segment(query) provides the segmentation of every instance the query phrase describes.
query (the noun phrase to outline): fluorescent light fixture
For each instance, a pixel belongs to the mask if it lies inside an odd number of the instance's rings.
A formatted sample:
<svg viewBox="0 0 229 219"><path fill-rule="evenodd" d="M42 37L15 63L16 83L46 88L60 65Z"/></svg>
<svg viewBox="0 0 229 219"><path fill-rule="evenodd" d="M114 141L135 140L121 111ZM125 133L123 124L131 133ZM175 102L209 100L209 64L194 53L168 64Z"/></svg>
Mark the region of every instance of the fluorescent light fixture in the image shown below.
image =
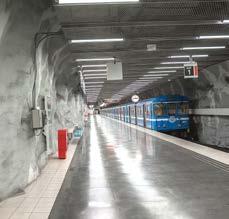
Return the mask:
<svg viewBox="0 0 229 219"><path fill-rule="evenodd" d="M206 57L210 56L208 55L192 55L193 58Z"/></svg>
<svg viewBox="0 0 229 219"><path fill-rule="evenodd" d="M169 74L156 74L154 75L146 75L142 76L147 78L148 77L156 78L154 77L163 76L169 76Z"/></svg>
<svg viewBox="0 0 229 219"><path fill-rule="evenodd" d="M183 50L204 50L219 49L224 49L227 47L225 46L210 46L208 47L185 47L180 49Z"/></svg>
<svg viewBox="0 0 229 219"><path fill-rule="evenodd" d="M98 67L107 67L107 65L103 64L99 65L83 65L80 67L85 68Z"/></svg>
<svg viewBox="0 0 229 219"><path fill-rule="evenodd" d="M105 39L86 39L72 40L69 42L74 43L101 43L105 42L103 43L108 42L120 42L124 41L124 38L109 38Z"/></svg>
<svg viewBox="0 0 229 219"><path fill-rule="evenodd" d="M90 59L76 59L77 62L84 62L99 61L113 61L116 59L114 58L90 58L92 59L88 58Z"/></svg>
<svg viewBox="0 0 229 219"><path fill-rule="evenodd" d="M192 57L193 58L204 57L208 57L208 55L191 55L193 56L187 55L177 55L173 56L169 56L168 58L188 58Z"/></svg>
<svg viewBox="0 0 229 219"><path fill-rule="evenodd" d="M173 56L169 56L168 58L189 58L191 56L187 55L177 55Z"/></svg>
<svg viewBox="0 0 229 219"><path fill-rule="evenodd" d="M164 65L173 64L186 64L190 63L190 61L186 62L188 61L184 62L185 61L181 62L163 62L160 64L166 64Z"/></svg>
<svg viewBox="0 0 229 219"><path fill-rule="evenodd" d="M226 24L229 23L229 20L224 20L221 22L220 20L220 23Z"/></svg>
<svg viewBox="0 0 229 219"><path fill-rule="evenodd" d="M85 84L104 84L104 82L85 82Z"/></svg>
<svg viewBox="0 0 229 219"><path fill-rule="evenodd" d="M160 73L175 73L178 71L174 70L166 70L164 71L151 71L147 72L150 73L154 74L155 72L155 74Z"/></svg>
<svg viewBox="0 0 229 219"><path fill-rule="evenodd" d="M139 2L139 0L59 0L59 4L91 4L106 3L124 3Z"/></svg>
<svg viewBox="0 0 229 219"><path fill-rule="evenodd" d="M85 80L100 79L107 79L107 77L85 77Z"/></svg>
<svg viewBox="0 0 229 219"><path fill-rule="evenodd" d="M91 86L86 86L86 89L95 88L102 88L104 86L102 85L89 85Z"/></svg>
<svg viewBox="0 0 229 219"><path fill-rule="evenodd" d="M229 38L229 35L214 35L210 36L198 36L197 39L224 39Z"/></svg>
<svg viewBox="0 0 229 219"><path fill-rule="evenodd" d="M185 67L181 66L168 66L166 67L157 67L153 68L156 69L160 70L161 68L161 70L166 69L182 69Z"/></svg>
<svg viewBox="0 0 229 219"><path fill-rule="evenodd" d="M103 76L107 76L107 73L99 73L97 74L84 74L84 77L90 77Z"/></svg>
<svg viewBox="0 0 229 219"><path fill-rule="evenodd" d="M107 72L107 69L93 69L89 70L83 70L83 73L96 72Z"/></svg>

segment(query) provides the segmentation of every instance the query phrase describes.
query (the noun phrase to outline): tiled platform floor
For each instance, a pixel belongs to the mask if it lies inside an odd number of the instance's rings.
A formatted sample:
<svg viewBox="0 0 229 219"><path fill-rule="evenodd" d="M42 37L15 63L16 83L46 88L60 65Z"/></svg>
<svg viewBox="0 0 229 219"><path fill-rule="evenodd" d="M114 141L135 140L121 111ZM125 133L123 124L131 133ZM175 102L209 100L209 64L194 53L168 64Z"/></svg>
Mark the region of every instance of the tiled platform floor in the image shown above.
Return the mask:
<svg viewBox="0 0 229 219"><path fill-rule="evenodd" d="M47 219L49 215L62 184L71 161L77 146L73 144L69 146L68 154L68 158L65 160L59 160L54 158L49 160L48 164L42 172L41 176L33 183L25 189L25 194L15 197L9 199L0 203L0 219Z"/></svg>
<svg viewBox="0 0 229 219"><path fill-rule="evenodd" d="M161 134L120 123L103 117L98 116L91 119L91 129L87 130L81 142L78 152L74 157L60 192L50 215L50 219L152 219L156 218L165 219L228 219L229 211L229 183L228 160L228 154L213 149L208 150L200 145L194 145L182 140L171 137ZM215 160L204 157L208 154ZM222 160L224 164L218 161Z"/></svg>

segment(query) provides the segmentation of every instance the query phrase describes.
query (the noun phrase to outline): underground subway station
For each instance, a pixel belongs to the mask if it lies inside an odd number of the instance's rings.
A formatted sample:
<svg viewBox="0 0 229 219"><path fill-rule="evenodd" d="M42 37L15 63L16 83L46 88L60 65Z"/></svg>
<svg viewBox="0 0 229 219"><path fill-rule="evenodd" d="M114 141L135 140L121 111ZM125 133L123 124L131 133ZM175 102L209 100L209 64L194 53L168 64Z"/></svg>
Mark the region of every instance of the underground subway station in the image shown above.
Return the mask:
<svg viewBox="0 0 229 219"><path fill-rule="evenodd" d="M229 0L0 0L0 219L229 219Z"/></svg>

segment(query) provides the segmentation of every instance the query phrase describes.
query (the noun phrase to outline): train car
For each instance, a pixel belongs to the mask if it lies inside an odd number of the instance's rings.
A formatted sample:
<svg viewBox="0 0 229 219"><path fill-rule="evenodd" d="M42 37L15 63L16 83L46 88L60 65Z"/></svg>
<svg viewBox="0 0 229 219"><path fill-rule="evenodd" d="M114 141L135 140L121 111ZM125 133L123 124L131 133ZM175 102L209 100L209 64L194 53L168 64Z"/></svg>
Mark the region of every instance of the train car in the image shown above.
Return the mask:
<svg viewBox="0 0 229 219"><path fill-rule="evenodd" d="M161 96L159 97L148 100L148 105L150 101L151 103L151 129L158 131L166 132L170 131L179 130L185 130L189 129L189 100L187 97L183 96Z"/></svg>
<svg viewBox="0 0 229 219"><path fill-rule="evenodd" d="M173 95L168 96L161 96L154 98L148 99L141 101L137 104L129 104L114 108L114 111L112 111L110 116L116 119L119 119L126 122L150 129L162 132L179 131L184 131L188 130L190 125L189 118L189 100L186 96Z"/></svg>

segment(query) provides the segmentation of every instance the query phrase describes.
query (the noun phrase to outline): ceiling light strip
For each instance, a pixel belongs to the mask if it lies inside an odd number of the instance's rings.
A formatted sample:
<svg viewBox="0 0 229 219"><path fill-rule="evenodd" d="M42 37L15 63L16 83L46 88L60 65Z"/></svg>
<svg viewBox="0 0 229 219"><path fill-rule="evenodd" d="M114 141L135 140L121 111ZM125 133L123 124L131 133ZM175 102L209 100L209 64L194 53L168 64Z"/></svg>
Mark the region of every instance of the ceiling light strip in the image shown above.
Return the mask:
<svg viewBox="0 0 229 219"><path fill-rule="evenodd" d="M107 73L100 73L96 74L92 73L90 74L84 74L84 77L90 77L103 76L107 76Z"/></svg>
<svg viewBox="0 0 229 219"><path fill-rule="evenodd" d="M192 58L190 57L194 58L203 57L207 57L210 55L204 55L206 54L202 55L190 55L192 56L188 55L177 55L167 57L169 58L173 58L171 59L176 58Z"/></svg>
<svg viewBox="0 0 229 219"><path fill-rule="evenodd" d="M102 4L107 3L126 3L139 2L139 0L59 0L59 4L98 4L98 3Z"/></svg>
<svg viewBox="0 0 229 219"><path fill-rule="evenodd" d="M182 50L209 50L220 49L224 49L227 47L225 46L209 46L207 47L186 47L179 49Z"/></svg>
<svg viewBox="0 0 229 219"><path fill-rule="evenodd" d="M104 84L104 82L85 82L86 86L88 84Z"/></svg>
<svg viewBox="0 0 229 219"><path fill-rule="evenodd" d="M161 64L165 65L176 64L187 64L191 62L189 61L184 62L186 61L182 62L162 62Z"/></svg>
<svg viewBox="0 0 229 219"><path fill-rule="evenodd" d="M107 72L107 69L93 69L89 70L83 70L83 73L98 72Z"/></svg>
<svg viewBox="0 0 229 219"><path fill-rule="evenodd" d="M100 61L113 61L116 59L114 58L90 58L86 59L76 59L77 62L85 62Z"/></svg>
<svg viewBox="0 0 229 219"><path fill-rule="evenodd" d="M85 77L85 80L89 80L100 79L107 79L107 77Z"/></svg>
<svg viewBox="0 0 229 219"><path fill-rule="evenodd" d="M161 70L166 69L182 69L185 67L181 66L169 66L165 67L155 67L154 69L160 70L161 68Z"/></svg>
<svg viewBox="0 0 229 219"><path fill-rule="evenodd" d="M148 71L148 73L156 74L161 73L175 73L178 71L174 70L167 70L163 71Z"/></svg>
<svg viewBox="0 0 229 219"><path fill-rule="evenodd" d="M85 68L98 67L103 67L107 68L107 65L105 64L99 64L97 65L83 65L80 67Z"/></svg>
<svg viewBox="0 0 229 219"><path fill-rule="evenodd" d="M210 36L198 36L197 39L225 39L229 38L229 35L214 35Z"/></svg>
<svg viewBox="0 0 229 219"><path fill-rule="evenodd" d="M124 41L124 38L108 38L106 39L81 39L71 40L70 42L75 44L84 43L99 43L114 42L120 42Z"/></svg>

